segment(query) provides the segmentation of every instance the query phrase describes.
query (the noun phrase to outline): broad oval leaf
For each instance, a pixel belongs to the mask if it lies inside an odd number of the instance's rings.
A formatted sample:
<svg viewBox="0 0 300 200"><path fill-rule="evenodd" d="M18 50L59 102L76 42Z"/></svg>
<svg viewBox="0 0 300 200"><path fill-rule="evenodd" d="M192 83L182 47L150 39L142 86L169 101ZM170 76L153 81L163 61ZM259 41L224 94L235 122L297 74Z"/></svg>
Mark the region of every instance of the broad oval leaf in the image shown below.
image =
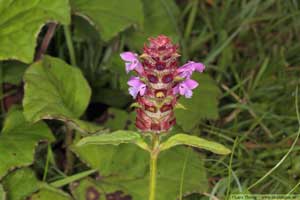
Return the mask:
<svg viewBox="0 0 300 200"><path fill-rule="evenodd" d="M88 145L88 144L99 145L111 144L112 145L117 145L125 143L128 143L135 144L146 150L150 149L149 148L148 146L143 140L139 133L132 131L119 130L111 133L97 135L91 136L86 137L80 140L77 144L77 146Z"/></svg>
<svg viewBox="0 0 300 200"><path fill-rule="evenodd" d="M21 111L14 109L12 109L8 114L5 121L0 138L0 178L4 176L8 171L15 168L29 165L33 162L34 158L35 147L38 142L43 140L54 141L54 138L50 130L44 122L40 122L33 124L26 122L24 117Z"/></svg>
<svg viewBox="0 0 300 200"><path fill-rule="evenodd" d="M70 10L68 0L44 0L40 1L32 0L4 0L0 2L0 60L15 59L28 63L32 62L36 45L36 39L39 32L41 28L46 22L51 21L57 21L63 24L70 24Z"/></svg>
<svg viewBox="0 0 300 200"><path fill-rule="evenodd" d="M75 119L83 114L89 102L91 94L91 90L86 80L79 69L73 66L71 66L59 59L47 56L45 56L44 59L31 65L25 73L24 79L25 81L25 93L23 101L24 112L25 118L33 122L43 119L59 119L65 121L69 119Z"/></svg>
<svg viewBox="0 0 300 200"><path fill-rule="evenodd" d="M225 155L230 153L231 151L224 146L218 143L206 140L199 137L185 134L176 134L176 135L170 137L168 140L161 144L161 146L160 150L163 151L171 148L178 145L186 145L198 148L207 150L217 154Z"/></svg>
<svg viewBox="0 0 300 200"><path fill-rule="evenodd" d="M81 15L88 19L90 23L94 25L99 32L103 40L107 41L109 40L128 27L133 24L142 25L143 21L143 14L142 5L140 0L108 0L71 0L71 5L75 12L75 14Z"/></svg>

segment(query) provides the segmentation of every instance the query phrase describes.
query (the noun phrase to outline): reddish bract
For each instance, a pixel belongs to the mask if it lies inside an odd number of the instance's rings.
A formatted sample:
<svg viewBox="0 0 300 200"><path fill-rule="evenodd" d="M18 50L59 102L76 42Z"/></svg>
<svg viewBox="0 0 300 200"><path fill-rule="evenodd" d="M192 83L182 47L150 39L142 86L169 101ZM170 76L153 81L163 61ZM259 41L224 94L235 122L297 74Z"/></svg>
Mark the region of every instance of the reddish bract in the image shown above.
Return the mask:
<svg viewBox="0 0 300 200"><path fill-rule="evenodd" d="M136 54L129 52L125 52L121 54L122 59L126 62L126 69L137 72L138 77L132 77L128 83L130 87L129 91L132 96L137 99L139 106L137 110L136 127L143 132L150 132L155 133L168 132L170 129L176 122L173 110L179 95L183 95L187 98L192 97L192 91L199 84L190 78L193 72L196 71L202 72L206 66L200 63L190 62L179 68L178 67L178 45L173 44L167 36L161 35L155 38L149 38L149 43L144 45L143 54L139 56L142 61L137 61ZM136 62L131 62L133 60Z"/></svg>

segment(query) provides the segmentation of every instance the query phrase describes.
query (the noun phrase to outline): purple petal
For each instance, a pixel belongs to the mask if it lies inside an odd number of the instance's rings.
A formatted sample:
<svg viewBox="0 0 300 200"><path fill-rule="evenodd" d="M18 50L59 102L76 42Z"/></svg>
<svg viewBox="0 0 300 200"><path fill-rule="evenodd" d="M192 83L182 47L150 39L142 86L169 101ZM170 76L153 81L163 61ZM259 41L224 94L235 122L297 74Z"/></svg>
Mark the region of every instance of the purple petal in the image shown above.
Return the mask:
<svg viewBox="0 0 300 200"><path fill-rule="evenodd" d="M192 74L194 70L193 65L192 65L189 63L186 64L181 67L177 69L177 71L182 78L189 78Z"/></svg>
<svg viewBox="0 0 300 200"><path fill-rule="evenodd" d="M198 84L195 80L189 79L188 79L184 81L184 83L189 89L193 89L197 87L198 85Z"/></svg>
<svg viewBox="0 0 300 200"><path fill-rule="evenodd" d="M142 80L141 82L140 79L137 77L131 77L129 81L127 83L128 85L134 87L139 88L141 84L143 84Z"/></svg>
<svg viewBox="0 0 300 200"><path fill-rule="evenodd" d="M183 83L180 83L179 86L179 94L181 95L185 95L186 91L190 89Z"/></svg>
<svg viewBox="0 0 300 200"><path fill-rule="evenodd" d="M126 69L126 73L130 73L128 72L132 70L132 64L130 62L126 62L125 65Z"/></svg>
<svg viewBox="0 0 300 200"><path fill-rule="evenodd" d="M186 68L190 66L194 63L196 62L193 61L189 61L182 66L184 68Z"/></svg>
<svg viewBox="0 0 300 200"><path fill-rule="evenodd" d="M128 74L129 72L130 71L135 70L140 74L144 73L143 72L143 68L142 65L138 59L138 55L134 53L130 52L125 52L120 54L121 58L125 61L126 71Z"/></svg>
<svg viewBox="0 0 300 200"><path fill-rule="evenodd" d="M128 89L130 95L133 96L134 100L135 99L138 93L139 92L137 88L134 87L130 87L129 90Z"/></svg>
<svg viewBox="0 0 300 200"><path fill-rule="evenodd" d="M179 85L176 85L173 89L173 94L176 95L179 93Z"/></svg>
<svg viewBox="0 0 300 200"><path fill-rule="evenodd" d="M146 85L138 78L140 77L131 77L129 81L127 82L129 86L132 86L129 88L129 92L133 97L133 99L134 97L135 99L139 92L142 97L145 94L146 90Z"/></svg>
<svg viewBox="0 0 300 200"><path fill-rule="evenodd" d="M189 62L185 64L179 68L178 69L177 71L180 73L180 72L193 71L192 65L193 66L192 64L195 63L193 61L189 61Z"/></svg>
<svg viewBox="0 0 300 200"><path fill-rule="evenodd" d="M192 90L186 90L186 93L184 94L186 98L191 98L193 94Z"/></svg>
<svg viewBox="0 0 300 200"><path fill-rule="evenodd" d="M139 92L142 97L145 93L146 91L146 86L147 85L143 84L139 87Z"/></svg>
<svg viewBox="0 0 300 200"><path fill-rule="evenodd" d="M124 52L120 54L121 58L125 61L128 61L132 62L133 60L137 60L137 54L136 54L132 52Z"/></svg>
<svg viewBox="0 0 300 200"><path fill-rule="evenodd" d="M197 63L193 61L189 61L189 62L185 64L179 68L178 67L177 71L181 77L186 78L190 78L192 74L195 70L199 72L203 72L205 68L205 66L201 63Z"/></svg>
<svg viewBox="0 0 300 200"><path fill-rule="evenodd" d="M201 73L205 70L205 65L201 63L195 63L195 70Z"/></svg>
<svg viewBox="0 0 300 200"><path fill-rule="evenodd" d="M139 62L138 62L136 67L135 68L135 69L140 75L143 74L144 70L142 64Z"/></svg>
<svg viewBox="0 0 300 200"><path fill-rule="evenodd" d="M180 73L180 77L185 78L190 78L192 75L193 71L184 71Z"/></svg>
<svg viewBox="0 0 300 200"><path fill-rule="evenodd" d="M186 86L187 85L181 84L179 87L180 94L185 96L187 98L191 98L193 93L191 89L190 89Z"/></svg>
<svg viewBox="0 0 300 200"><path fill-rule="evenodd" d="M134 60L131 62L126 62L125 64L126 68L126 72L129 73L129 71L131 71L137 68L138 65L140 64L138 60Z"/></svg>
<svg viewBox="0 0 300 200"><path fill-rule="evenodd" d="M177 86L173 89L173 93L179 92L180 95L184 95L187 98L191 98L193 93L192 90L196 88L198 85L198 83L196 81L189 79L186 80L178 84L178 86Z"/></svg>

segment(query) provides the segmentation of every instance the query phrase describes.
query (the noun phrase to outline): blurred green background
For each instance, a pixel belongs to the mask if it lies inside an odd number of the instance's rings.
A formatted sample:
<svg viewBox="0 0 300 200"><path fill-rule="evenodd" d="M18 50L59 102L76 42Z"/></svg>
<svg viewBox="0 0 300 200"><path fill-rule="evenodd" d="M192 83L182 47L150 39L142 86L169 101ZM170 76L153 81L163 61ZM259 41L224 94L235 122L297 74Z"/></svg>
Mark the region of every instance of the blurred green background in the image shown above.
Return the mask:
<svg viewBox="0 0 300 200"><path fill-rule="evenodd" d="M72 20L68 33L66 26L58 25L47 51L49 55L60 58L77 66L83 73L92 89L92 98L83 119L98 123L112 130L125 129L134 130L134 113L130 107L133 100L128 94L127 80L131 76L126 74L124 64L119 56L120 52L129 50L140 53L148 37L164 34L180 45L181 65L190 60L202 62L208 67L205 73L192 77L199 81L199 86L195 91L192 99L183 99L179 100L188 110L176 110L177 124L173 132L184 132L219 142L234 150L232 156L222 157L203 152L198 152L205 161L194 169L203 170L203 174L198 176L204 190L185 192L185 200L216 199L224 199L231 193L300 193L300 171L299 142L295 141L299 125L297 120L295 102L296 88L299 84L300 58L300 1L296 0L150 0L111 1L115 4L98 1L71 0ZM14 61L2 61L1 65L4 88L1 98L4 107L20 101L20 93L22 93L22 79L26 64ZM35 171L40 174L45 165L43 157L35 163ZM57 135L57 141L53 147L55 153L60 153L62 136ZM55 169L51 169L48 181L55 180L60 175ZM38 38L38 48L49 26L45 26ZM45 155L45 147L41 148L36 155ZM77 159L77 170L84 168ZM70 44L73 45L74 54L70 53ZM57 127L57 124L52 122L49 126ZM296 142L292 149L292 142Z"/></svg>

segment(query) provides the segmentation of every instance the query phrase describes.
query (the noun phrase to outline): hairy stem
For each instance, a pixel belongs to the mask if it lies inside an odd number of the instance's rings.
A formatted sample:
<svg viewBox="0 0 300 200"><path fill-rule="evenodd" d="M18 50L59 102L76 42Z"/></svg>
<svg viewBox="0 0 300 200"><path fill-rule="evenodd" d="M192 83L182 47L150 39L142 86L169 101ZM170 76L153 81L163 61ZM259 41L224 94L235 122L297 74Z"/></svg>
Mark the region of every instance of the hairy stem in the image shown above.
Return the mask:
<svg viewBox="0 0 300 200"><path fill-rule="evenodd" d="M67 124L66 126L66 131L65 140L66 156L65 173L67 174L71 174L73 169L74 160L74 156L70 149L71 144L72 146L73 140L73 131Z"/></svg>
<svg viewBox="0 0 300 200"><path fill-rule="evenodd" d="M77 66L76 61L75 51L74 48L71 35L70 26L65 25L64 28L64 32L67 44L68 52L69 50L70 61L73 66Z"/></svg>
<svg viewBox="0 0 300 200"><path fill-rule="evenodd" d="M155 200L156 192L156 188L157 170L157 160L159 152L159 148L158 150L159 144L159 136L155 134L153 134L152 137L152 147L150 155L150 169L149 186L149 200Z"/></svg>
<svg viewBox="0 0 300 200"><path fill-rule="evenodd" d="M157 156L153 155L151 155L150 162L150 187L149 200L155 200L156 183L157 166Z"/></svg>

